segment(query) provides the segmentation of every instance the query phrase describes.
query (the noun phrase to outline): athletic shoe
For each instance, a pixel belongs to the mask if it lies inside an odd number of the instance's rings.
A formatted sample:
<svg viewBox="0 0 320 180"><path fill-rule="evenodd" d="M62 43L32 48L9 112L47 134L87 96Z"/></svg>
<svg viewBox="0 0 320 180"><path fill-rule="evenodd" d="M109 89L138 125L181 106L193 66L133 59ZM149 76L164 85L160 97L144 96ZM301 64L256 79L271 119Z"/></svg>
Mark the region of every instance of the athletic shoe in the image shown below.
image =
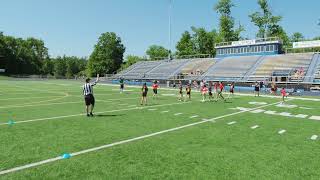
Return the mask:
<svg viewBox="0 0 320 180"><path fill-rule="evenodd" d="M87 114L87 118L88 117L91 115Z"/></svg>
<svg viewBox="0 0 320 180"><path fill-rule="evenodd" d="M91 114L89 115L93 117L94 116L93 113L89 113Z"/></svg>

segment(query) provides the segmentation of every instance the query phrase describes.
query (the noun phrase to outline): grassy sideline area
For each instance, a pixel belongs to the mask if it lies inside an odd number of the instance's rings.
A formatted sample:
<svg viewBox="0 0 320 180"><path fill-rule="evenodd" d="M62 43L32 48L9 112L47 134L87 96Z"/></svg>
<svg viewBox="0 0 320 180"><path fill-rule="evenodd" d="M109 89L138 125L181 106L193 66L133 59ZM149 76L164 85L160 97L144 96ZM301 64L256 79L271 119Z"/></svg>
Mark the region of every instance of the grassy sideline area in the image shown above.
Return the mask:
<svg viewBox="0 0 320 180"><path fill-rule="evenodd" d="M148 106L140 107L140 88L127 87L125 93L120 94L117 86L99 85L95 86L94 91L96 100L95 117L88 118L84 114L84 104L80 82L59 80L39 81L18 81L4 80L0 79L0 145L1 149L0 160L0 172L25 165L60 156L65 153L72 153L150 134L188 125L190 126L87 153L22 170L0 175L0 179L183 179L318 179L320 175L319 168L320 147L319 140L311 140L311 135L320 135L320 121L310 120L310 116L320 116L320 102L307 100L291 99L285 104L293 107L278 106L279 98L245 96L236 95L225 103L221 101L217 102L200 102L201 98L199 93L193 92L191 102L177 102L177 91L160 89L158 98L153 100L150 87ZM264 112L256 113L245 111L241 112L239 108L260 109ZM293 115L307 115L302 119ZM285 130L284 134L279 134L279 130ZM254 130L251 126L260 126ZM14 124L7 124L11 119ZM293 116L285 116L286 112ZM214 121L206 121L214 118Z"/></svg>

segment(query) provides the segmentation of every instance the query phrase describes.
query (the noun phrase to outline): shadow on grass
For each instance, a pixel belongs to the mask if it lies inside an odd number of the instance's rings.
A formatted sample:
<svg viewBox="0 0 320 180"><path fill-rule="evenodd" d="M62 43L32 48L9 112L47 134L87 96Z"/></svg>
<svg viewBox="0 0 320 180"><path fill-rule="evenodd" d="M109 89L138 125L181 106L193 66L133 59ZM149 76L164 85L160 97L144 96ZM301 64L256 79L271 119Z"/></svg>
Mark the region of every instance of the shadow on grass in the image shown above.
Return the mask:
<svg viewBox="0 0 320 180"><path fill-rule="evenodd" d="M99 114L94 116L98 117L113 117L122 116L125 114Z"/></svg>
<svg viewBox="0 0 320 180"><path fill-rule="evenodd" d="M223 102L226 103L233 103L229 101L225 101L227 102Z"/></svg>

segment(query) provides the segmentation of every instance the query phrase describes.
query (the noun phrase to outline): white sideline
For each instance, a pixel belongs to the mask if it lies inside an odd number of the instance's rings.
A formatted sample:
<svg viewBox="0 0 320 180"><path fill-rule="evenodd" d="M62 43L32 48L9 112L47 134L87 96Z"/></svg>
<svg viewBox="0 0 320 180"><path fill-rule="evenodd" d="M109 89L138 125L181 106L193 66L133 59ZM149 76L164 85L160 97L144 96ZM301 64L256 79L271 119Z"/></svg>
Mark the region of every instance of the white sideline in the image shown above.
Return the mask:
<svg viewBox="0 0 320 180"><path fill-rule="evenodd" d="M220 116L210 119L197 122L177 127L157 132L137 137L125 140L120 141L113 143L104 145L97 147L91 148L84 150L76 152L69 154L72 156L70 157L75 156L100 150L119 145L147 138L159 135L166 133L175 131L189 127L208 122L213 122L216 120L235 115L239 114L253 110L273 105L274 105L280 102L278 102L266 105L251 109L252 110L246 110L233 113ZM22 170L38 166L63 159L61 155L57 157L53 158L25 165L6 170L0 171L0 175L2 175Z"/></svg>
<svg viewBox="0 0 320 180"><path fill-rule="evenodd" d="M176 103L166 104L150 106L142 107L127 108L125 109L111 110L107 111L97 112L95 114L109 113L112 112L127 111L132 110L143 109L155 107L169 106L173 105L186 104L190 102L179 102L181 103ZM38 121L50 120L54 119L58 119L71 117L82 116L87 115L84 113L80 113L82 114L77 114L61 116L52 117L44 118L35 119L20 121L16 121L15 124L26 123ZM0 126L8 125L8 123L0 123Z"/></svg>

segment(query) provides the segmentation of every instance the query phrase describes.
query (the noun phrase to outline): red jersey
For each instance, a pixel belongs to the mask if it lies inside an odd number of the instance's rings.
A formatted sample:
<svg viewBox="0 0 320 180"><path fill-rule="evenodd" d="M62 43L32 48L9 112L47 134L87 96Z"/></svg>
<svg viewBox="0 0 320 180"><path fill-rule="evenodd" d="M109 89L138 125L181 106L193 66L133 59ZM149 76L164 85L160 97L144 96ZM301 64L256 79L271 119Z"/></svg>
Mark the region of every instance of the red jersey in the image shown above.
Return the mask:
<svg viewBox="0 0 320 180"><path fill-rule="evenodd" d="M201 91L203 93L201 94L206 94L208 92L208 88L207 87L203 87Z"/></svg>
<svg viewBox="0 0 320 180"><path fill-rule="evenodd" d="M286 96L286 91L287 90L283 89L281 91L282 96Z"/></svg>
<svg viewBox="0 0 320 180"><path fill-rule="evenodd" d="M225 86L221 83L219 86L221 92L222 90L223 92L224 87Z"/></svg>
<svg viewBox="0 0 320 180"><path fill-rule="evenodd" d="M158 87L158 84L153 84L152 87L154 89L158 89L159 85Z"/></svg>
<svg viewBox="0 0 320 180"><path fill-rule="evenodd" d="M219 85L220 84L216 83L214 85L214 89L217 90Z"/></svg>

